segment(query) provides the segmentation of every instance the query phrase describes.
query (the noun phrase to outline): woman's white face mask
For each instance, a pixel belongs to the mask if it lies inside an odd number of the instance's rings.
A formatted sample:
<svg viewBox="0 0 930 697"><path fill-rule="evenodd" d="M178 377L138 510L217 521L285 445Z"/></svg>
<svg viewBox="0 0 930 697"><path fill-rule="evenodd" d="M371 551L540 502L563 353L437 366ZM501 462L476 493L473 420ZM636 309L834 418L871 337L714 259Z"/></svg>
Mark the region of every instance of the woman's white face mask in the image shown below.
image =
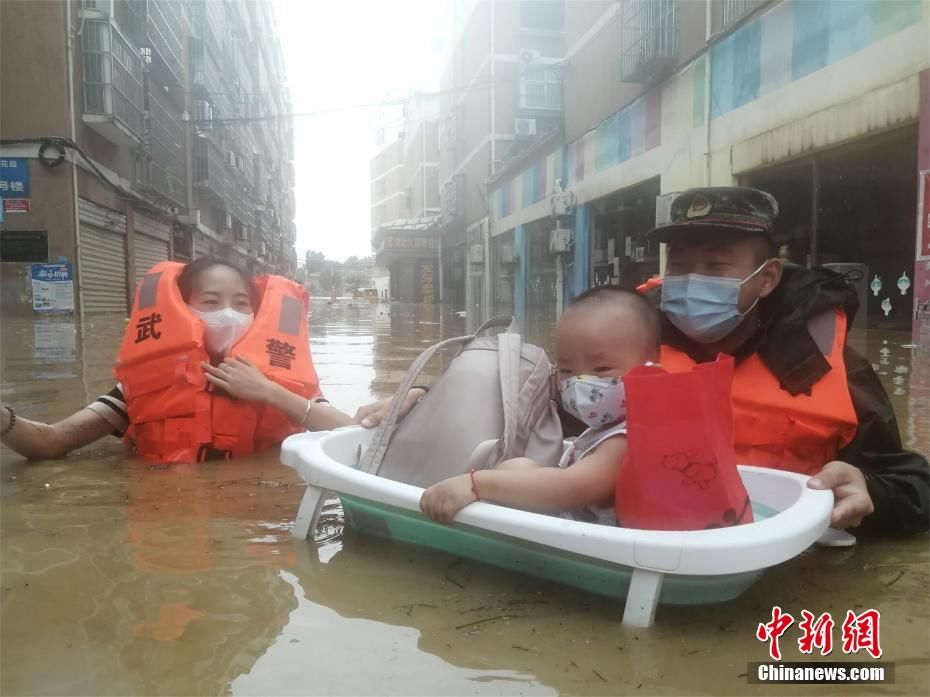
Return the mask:
<svg viewBox="0 0 930 697"><path fill-rule="evenodd" d="M203 311L190 307L191 311L204 322L205 326L204 342L207 352L216 356L225 356L236 342L244 335L253 321L254 313L241 313L230 307L213 311Z"/></svg>

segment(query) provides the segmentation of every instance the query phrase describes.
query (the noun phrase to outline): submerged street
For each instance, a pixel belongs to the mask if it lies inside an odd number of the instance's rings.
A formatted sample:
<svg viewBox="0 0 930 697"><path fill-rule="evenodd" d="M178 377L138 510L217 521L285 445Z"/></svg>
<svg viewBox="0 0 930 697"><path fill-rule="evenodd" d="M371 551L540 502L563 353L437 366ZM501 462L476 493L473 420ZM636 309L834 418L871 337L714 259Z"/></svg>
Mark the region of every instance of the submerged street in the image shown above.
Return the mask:
<svg viewBox="0 0 930 697"><path fill-rule="evenodd" d="M315 544L292 540L289 533L304 487L273 451L253 458L191 466L151 466L129 457L125 446L113 437L60 461L28 464L9 450L2 450L2 694L114 695L119 694L760 694L771 690L746 683L747 662L767 659L767 647L754 638L757 623L768 621L776 604L798 617L802 608L839 617L874 606L881 612L882 659L896 664L895 685L883 689L886 694L921 694L930 679L926 596L930 567L926 539L868 542L849 549L815 549L766 573L743 597L726 605L688 608L660 606L655 627L638 631L620 625L621 604L444 554L344 533L337 499L327 505ZM464 319L437 307L316 300L312 306L311 331L314 358L327 398L346 411L393 391L411 360L430 343L465 332ZM106 315L81 325L65 319L5 319L3 337L3 400L30 418L55 421L113 387L111 368L125 321ZM908 346L908 335L872 333L863 344L893 400L906 446L930 451L930 355ZM781 641L786 661L799 659L794 628ZM826 694L822 685L792 687L795 694ZM849 694L873 694L874 687L844 687Z"/></svg>

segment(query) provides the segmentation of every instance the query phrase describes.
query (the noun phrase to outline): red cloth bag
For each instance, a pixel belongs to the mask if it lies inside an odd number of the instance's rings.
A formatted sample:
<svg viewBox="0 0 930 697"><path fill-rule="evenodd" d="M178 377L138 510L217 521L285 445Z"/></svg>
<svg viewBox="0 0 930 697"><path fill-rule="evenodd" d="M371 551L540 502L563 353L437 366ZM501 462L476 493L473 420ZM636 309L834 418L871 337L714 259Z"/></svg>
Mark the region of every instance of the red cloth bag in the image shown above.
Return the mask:
<svg viewBox="0 0 930 697"><path fill-rule="evenodd" d="M721 355L716 362L696 365L690 372L670 373L657 366L635 368L623 378L627 405L627 456L619 469L615 500L616 517L623 527L656 530L699 530L747 523L753 520L750 501L737 469L733 440L733 417L731 392L734 370L734 358Z"/></svg>

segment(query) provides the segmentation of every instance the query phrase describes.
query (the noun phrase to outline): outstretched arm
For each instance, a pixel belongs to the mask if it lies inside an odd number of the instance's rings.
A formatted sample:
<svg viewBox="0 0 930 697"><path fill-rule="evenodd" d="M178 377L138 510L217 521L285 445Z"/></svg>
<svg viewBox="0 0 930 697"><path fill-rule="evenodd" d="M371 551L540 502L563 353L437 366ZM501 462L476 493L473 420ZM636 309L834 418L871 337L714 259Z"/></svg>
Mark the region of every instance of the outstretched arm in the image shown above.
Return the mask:
<svg viewBox="0 0 930 697"><path fill-rule="evenodd" d="M65 456L73 450L93 442L113 432L114 426L94 410L86 407L62 420L53 424L29 420L17 414L12 430L2 438L3 444L23 456L31 460L58 459ZM12 420L10 411L3 406L0 410L0 431L5 431Z"/></svg>

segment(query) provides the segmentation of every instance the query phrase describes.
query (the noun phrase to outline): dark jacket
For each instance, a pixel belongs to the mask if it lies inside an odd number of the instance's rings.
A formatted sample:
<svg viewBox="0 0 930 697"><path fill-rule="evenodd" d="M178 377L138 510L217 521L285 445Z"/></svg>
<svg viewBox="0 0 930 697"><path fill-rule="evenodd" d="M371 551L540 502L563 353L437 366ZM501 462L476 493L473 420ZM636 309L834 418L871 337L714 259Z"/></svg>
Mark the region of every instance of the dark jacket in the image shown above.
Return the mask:
<svg viewBox="0 0 930 697"><path fill-rule="evenodd" d="M930 526L930 470L926 457L903 448L894 411L882 384L867 360L847 346L844 355L849 389L859 424L855 439L837 454L837 459L857 466L864 474L876 511L864 520L857 532L902 536L927 531ZM856 294L844 276L824 269L809 269L787 264L782 281L773 294L759 302L758 331L735 354L738 363L756 352L762 361L780 380L784 389L792 394L803 394L831 368L807 330L808 319L832 308L844 307L851 323L857 309ZM705 347L688 339L662 315L662 342L684 352L697 361L714 360ZM660 291L656 289L648 294L658 306Z"/></svg>

